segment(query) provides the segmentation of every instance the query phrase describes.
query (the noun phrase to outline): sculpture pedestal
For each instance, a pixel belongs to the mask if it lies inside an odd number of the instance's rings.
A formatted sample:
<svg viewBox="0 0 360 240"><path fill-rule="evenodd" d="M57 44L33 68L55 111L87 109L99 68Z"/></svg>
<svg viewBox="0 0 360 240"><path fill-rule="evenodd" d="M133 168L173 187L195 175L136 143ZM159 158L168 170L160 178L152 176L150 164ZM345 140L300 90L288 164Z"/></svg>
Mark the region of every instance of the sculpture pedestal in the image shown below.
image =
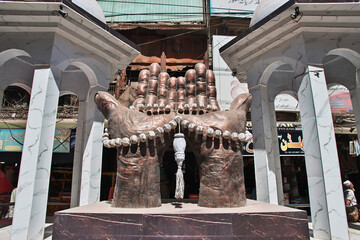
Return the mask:
<svg viewBox="0 0 360 240"><path fill-rule="evenodd" d="M215 239L219 240L230 239L309 239L309 232L306 212L301 210L249 200L247 200L247 205L239 208L209 208L199 207L195 204L187 203L182 203L181 207L170 204L163 204L158 208L131 209L127 208L112 208L109 201L101 202L58 212L55 215L53 233L53 239L135 239Z"/></svg>

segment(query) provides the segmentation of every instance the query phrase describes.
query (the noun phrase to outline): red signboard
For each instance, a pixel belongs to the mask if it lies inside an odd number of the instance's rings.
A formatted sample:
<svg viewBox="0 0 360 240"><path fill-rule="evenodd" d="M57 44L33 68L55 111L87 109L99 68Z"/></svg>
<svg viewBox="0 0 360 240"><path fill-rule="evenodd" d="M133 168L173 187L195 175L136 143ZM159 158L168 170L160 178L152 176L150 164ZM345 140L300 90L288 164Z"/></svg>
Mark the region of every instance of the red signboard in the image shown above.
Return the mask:
<svg viewBox="0 0 360 240"><path fill-rule="evenodd" d="M329 97L330 102L331 110L333 113L342 113L351 112L353 111L350 94L349 92L333 92Z"/></svg>

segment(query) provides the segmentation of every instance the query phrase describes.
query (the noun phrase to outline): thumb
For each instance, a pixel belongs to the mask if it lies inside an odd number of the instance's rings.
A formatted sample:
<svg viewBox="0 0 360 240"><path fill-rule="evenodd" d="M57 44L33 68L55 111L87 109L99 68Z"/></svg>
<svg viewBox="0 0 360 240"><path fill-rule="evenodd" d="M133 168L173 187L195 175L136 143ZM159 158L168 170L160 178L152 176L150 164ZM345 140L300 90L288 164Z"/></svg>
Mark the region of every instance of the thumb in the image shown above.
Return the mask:
<svg viewBox="0 0 360 240"><path fill-rule="evenodd" d="M108 118L111 113L122 107L116 99L110 94L106 92L100 92L97 92L94 98L95 103L96 103L98 109L102 112L106 119L107 118Z"/></svg>
<svg viewBox="0 0 360 240"><path fill-rule="evenodd" d="M233 111L243 111L247 112L249 109L251 105L252 101L252 97L250 93L244 93L242 94L241 94L234 99L230 106L230 110Z"/></svg>

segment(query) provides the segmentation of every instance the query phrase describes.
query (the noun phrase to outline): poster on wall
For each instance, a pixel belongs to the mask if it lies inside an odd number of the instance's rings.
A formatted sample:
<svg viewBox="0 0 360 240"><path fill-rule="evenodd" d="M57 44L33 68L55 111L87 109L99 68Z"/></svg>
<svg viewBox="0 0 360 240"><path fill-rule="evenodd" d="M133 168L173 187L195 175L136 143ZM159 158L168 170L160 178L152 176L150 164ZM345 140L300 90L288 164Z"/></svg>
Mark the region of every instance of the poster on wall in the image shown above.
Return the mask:
<svg viewBox="0 0 360 240"><path fill-rule="evenodd" d="M23 146L25 135L25 129L0 129L0 152L22 152ZM53 152L62 153L66 153L70 152L70 136L71 132L70 129L55 129L54 139Z"/></svg>
<svg viewBox="0 0 360 240"><path fill-rule="evenodd" d="M246 79L246 76L238 76L240 80L236 77L232 76L232 71L225 62L220 55L219 49L235 37L231 36L213 35L213 69L215 77L217 92L217 99L221 109L225 110L229 109L231 104L236 97L240 94L249 92L247 83L245 83ZM298 100L288 94L279 94L275 99L274 103L275 105L275 110L280 111L299 111Z"/></svg>
<svg viewBox="0 0 360 240"><path fill-rule="evenodd" d="M232 76L232 72L220 55L219 49L234 38L234 36L229 36L213 35L213 69L215 77L217 92L217 99L221 109L226 110L224 109L229 109L232 102L239 94L243 93L247 93L249 92L248 88L247 83L241 83L236 77Z"/></svg>
<svg viewBox="0 0 360 240"><path fill-rule="evenodd" d="M330 105L332 113L345 113L352 112L353 110L350 93L347 88L341 85L333 85L335 86L331 86L328 90Z"/></svg>
<svg viewBox="0 0 360 240"><path fill-rule="evenodd" d="M211 0L210 3L211 9L211 13L212 15L229 17L236 17L251 18L253 13L255 9L259 4L261 0Z"/></svg>

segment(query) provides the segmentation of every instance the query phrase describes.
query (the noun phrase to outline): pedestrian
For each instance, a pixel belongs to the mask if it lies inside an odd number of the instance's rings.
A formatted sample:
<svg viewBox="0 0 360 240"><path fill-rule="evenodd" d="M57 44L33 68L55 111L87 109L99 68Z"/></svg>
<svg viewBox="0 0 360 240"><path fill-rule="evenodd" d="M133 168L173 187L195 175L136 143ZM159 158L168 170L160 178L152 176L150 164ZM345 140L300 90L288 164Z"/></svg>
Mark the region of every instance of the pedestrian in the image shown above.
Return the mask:
<svg viewBox="0 0 360 240"><path fill-rule="evenodd" d="M347 180L343 182L344 190L344 195L345 203L347 218L349 222L357 222L359 219L359 213L358 209L357 202L354 192L355 191L354 186L352 182L348 180Z"/></svg>

